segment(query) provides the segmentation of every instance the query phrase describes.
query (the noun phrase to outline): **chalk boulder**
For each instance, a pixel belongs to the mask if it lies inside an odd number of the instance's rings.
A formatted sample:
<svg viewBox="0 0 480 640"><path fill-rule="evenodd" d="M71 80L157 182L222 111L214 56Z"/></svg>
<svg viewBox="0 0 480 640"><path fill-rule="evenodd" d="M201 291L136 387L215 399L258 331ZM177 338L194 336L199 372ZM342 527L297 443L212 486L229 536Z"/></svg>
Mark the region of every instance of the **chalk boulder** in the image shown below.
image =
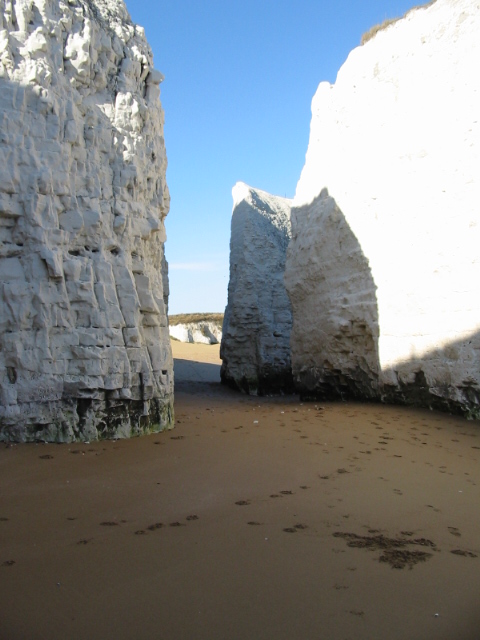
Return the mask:
<svg viewBox="0 0 480 640"><path fill-rule="evenodd" d="M126 437L172 426L173 375L166 311L168 293L164 220L170 206L165 177L167 163L163 135L163 113L159 98L160 73L154 69L151 52L141 28L133 24L122 0L30 0L0 0L0 439L22 441L65 441Z"/></svg>
<svg viewBox="0 0 480 640"><path fill-rule="evenodd" d="M480 262L477 255L480 244L480 178L480 76L477 71L480 54L480 4L468 0L439 0L427 7L414 10L352 52L339 73L335 84L321 83L312 103L311 135L305 165L298 184L292 212L292 239L288 252L285 279L293 309L292 364L296 386L305 396L373 398L424 405L480 417Z"/></svg>
<svg viewBox="0 0 480 640"><path fill-rule="evenodd" d="M228 303L225 313L220 354L222 360L221 377L223 382L250 394L260 394L291 389L290 335L292 322L291 308L283 280L287 247L291 235L290 214L291 200L271 195L238 182L233 189L234 204L231 227L230 258L230 277L228 291Z"/></svg>

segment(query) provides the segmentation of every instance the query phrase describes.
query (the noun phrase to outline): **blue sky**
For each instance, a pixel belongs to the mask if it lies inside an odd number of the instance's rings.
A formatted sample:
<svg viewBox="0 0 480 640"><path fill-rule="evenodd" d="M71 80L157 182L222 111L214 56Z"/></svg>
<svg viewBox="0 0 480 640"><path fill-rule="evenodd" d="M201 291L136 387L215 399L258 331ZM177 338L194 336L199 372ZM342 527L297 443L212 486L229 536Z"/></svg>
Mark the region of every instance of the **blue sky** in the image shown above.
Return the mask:
<svg viewBox="0 0 480 640"><path fill-rule="evenodd" d="M332 2L316 0L126 0L132 19L144 27L154 54L155 67L166 76L160 90L165 116L165 136L168 160L167 180L171 195L171 208L168 216L166 253L170 268L170 313L224 311L227 297L232 188L238 180L274 194L292 197L303 166L308 143L311 101L319 83L325 80L334 82L338 71L352 49L358 46L362 34L375 24L403 14L418 2L410 0L339 0Z"/></svg>

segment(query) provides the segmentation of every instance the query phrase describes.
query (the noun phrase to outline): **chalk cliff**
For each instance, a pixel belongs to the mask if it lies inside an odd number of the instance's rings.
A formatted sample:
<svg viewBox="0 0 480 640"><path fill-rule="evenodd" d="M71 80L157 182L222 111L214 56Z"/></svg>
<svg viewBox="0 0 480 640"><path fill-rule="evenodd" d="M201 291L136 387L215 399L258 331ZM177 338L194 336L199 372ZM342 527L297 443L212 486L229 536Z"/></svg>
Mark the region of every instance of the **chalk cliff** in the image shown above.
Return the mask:
<svg viewBox="0 0 480 640"><path fill-rule="evenodd" d="M222 360L221 376L223 382L252 394L261 394L291 388L290 336L292 320L290 304L283 281L287 248L290 236L290 200L272 195L238 182L233 189L234 206L232 215L230 253L230 277L228 291L228 303L225 313L220 353Z"/></svg>
<svg viewBox="0 0 480 640"><path fill-rule="evenodd" d="M480 76L477 69L480 58L480 3L469 0L438 0L429 6L415 10L352 52L338 74L336 84L321 83L312 103L311 135L305 165L297 189L292 212L292 240L289 246L285 278L294 316L291 341L293 373L298 390L306 396L375 398L389 401L415 403L480 417L480 262L478 257L480 242L480 122Z"/></svg>
<svg viewBox="0 0 480 640"><path fill-rule="evenodd" d="M171 337L181 342L188 343L213 344L218 344L222 338L222 328L217 323L210 321L198 321L172 325L169 326L169 332Z"/></svg>
<svg viewBox="0 0 480 640"><path fill-rule="evenodd" d="M169 209L169 195L165 180L166 158L163 136L163 113L159 99L160 72L154 69L151 52L141 28L133 24L122 0L0 0L0 439L66 441L128 436L171 427L173 395L172 363L166 314L168 287L163 245L165 240L164 219Z"/></svg>

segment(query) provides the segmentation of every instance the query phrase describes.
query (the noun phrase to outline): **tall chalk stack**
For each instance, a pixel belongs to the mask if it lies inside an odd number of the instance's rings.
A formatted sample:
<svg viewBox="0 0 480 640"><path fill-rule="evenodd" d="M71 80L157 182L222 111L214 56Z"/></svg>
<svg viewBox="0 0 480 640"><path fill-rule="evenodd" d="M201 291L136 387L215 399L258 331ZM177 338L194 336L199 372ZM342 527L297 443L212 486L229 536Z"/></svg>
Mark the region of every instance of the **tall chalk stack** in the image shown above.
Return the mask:
<svg viewBox="0 0 480 640"><path fill-rule="evenodd" d="M65 441L126 437L172 426L173 378L166 309L168 291L164 221L169 209L169 195L165 177L167 163L163 135L163 113L159 98L160 72L154 69L151 51L141 28L133 24L122 0L0 0L0 439L22 441Z"/></svg>
<svg viewBox="0 0 480 640"><path fill-rule="evenodd" d="M221 372L223 382L250 394L263 394L292 388L292 379L289 342L292 323L291 308L283 280L287 247L291 235L290 212L291 200L272 195L239 182L233 189L234 206L232 215L230 253L230 276L228 292L228 303L225 313L220 354L223 361Z"/></svg>

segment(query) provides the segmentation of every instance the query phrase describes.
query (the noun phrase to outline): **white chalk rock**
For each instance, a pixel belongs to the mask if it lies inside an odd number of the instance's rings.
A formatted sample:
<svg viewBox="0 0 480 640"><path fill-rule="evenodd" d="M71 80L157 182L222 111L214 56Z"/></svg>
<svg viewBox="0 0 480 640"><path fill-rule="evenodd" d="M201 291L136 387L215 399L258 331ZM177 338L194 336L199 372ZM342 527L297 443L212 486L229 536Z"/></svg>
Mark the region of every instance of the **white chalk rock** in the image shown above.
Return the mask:
<svg viewBox="0 0 480 640"><path fill-rule="evenodd" d="M216 344L220 343L222 338L222 330L215 322L201 321L199 322L195 322L172 325L169 326L169 332L171 337L181 342L187 343Z"/></svg>
<svg viewBox="0 0 480 640"><path fill-rule="evenodd" d="M225 313L220 355L223 360L221 374L223 382L252 394L260 394L291 389L291 368L289 344L292 320L290 304L283 281L287 246L290 238L290 210L291 200L271 195L238 182L233 189L234 202L231 227L230 258L230 277L228 291L228 303Z"/></svg>
<svg viewBox="0 0 480 640"><path fill-rule="evenodd" d="M298 184L292 212L292 239L287 258L286 283L293 309L292 364L296 384L304 395L379 398L399 402L411 402L480 416L480 262L477 255L480 244L480 119L480 76L477 69L480 58L480 5L470 0L437 0L433 5L413 11L352 52L339 73L334 86L322 82L313 101L311 132L305 166Z"/></svg>
<svg viewBox="0 0 480 640"><path fill-rule="evenodd" d="M154 69L152 55L142 29L133 24L122 0L73 0L57 2L50 0L0 0L0 440L30 441L34 440L65 441L131 436L172 426L173 368L166 314L168 282L164 250L164 220L169 208L169 195L165 179L167 161L163 136L163 112L158 96L162 75Z"/></svg>

